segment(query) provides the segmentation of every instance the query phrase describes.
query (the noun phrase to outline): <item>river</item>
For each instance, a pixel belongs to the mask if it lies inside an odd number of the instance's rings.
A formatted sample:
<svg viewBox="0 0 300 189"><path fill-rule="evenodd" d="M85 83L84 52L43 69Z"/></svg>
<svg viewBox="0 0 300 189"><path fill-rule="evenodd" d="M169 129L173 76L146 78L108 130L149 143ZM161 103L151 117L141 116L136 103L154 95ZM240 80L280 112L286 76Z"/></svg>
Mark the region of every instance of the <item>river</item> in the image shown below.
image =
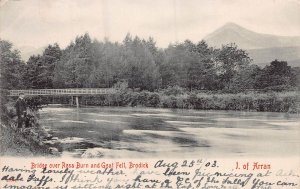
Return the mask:
<svg viewBox="0 0 300 189"><path fill-rule="evenodd" d="M159 157L172 158L213 157L271 157L299 156L300 152L300 115L281 113L255 112L211 111L171 109L115 107L92 107L78 108L59 106L49 106L44 108L40 112L40 122L62 145L62 157L83 157L124 158L155 158Z"/></svg>

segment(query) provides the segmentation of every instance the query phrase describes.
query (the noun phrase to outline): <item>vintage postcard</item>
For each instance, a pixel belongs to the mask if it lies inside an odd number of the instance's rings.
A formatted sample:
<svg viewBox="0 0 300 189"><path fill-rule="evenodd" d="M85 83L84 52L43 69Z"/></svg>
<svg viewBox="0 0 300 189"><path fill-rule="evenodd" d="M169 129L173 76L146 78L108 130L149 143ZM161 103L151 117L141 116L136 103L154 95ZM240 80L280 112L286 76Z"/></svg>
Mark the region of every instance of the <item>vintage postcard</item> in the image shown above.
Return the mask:
<svg viewBox="0 0 300 189"><path fill-rule="evenodd" d="M300 1L295 0L128 0L0 0L0 101L1 105L0 150L0 189L70 189L131 188L240 189L300 189Z"/></svg>

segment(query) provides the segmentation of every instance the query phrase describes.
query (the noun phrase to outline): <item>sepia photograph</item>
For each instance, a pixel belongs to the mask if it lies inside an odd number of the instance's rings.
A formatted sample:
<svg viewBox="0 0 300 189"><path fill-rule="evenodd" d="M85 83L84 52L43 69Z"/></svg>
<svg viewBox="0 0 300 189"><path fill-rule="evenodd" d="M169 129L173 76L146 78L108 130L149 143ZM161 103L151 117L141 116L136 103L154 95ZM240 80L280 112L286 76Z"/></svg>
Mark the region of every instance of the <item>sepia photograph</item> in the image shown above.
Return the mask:
<svg viewBox="0 0 300 189"><path fill-rule="evenodd" d="M22 167L22 158L32 162L35 158L59 160L96 161L103 159L118 161L119 168L127 168L120 160L140 159L127 165L137 168L148 168L147 160L156 161L154 168L169 167L163 175L190 176L191 181L196 178L184 172L176 172L175 166L172 173L169 165L178 165L163 163L169 159L184 160L184 165L194 166L195 162L202 163L198 158L233 159L261 158L268 159L277 158L276 167L282 159L294 158L286 163L300 171L300 0L163 0L159 1L149 0L0 0L0 101L1 105L0 150L1 172L10 172L4 160L14 159ZM255 177L248 176L244 182L229 181L230 176L223 179L224 188L228 185L254 189L271 188L299 188L299 173L278 171L275 176L291 176L298 181L290 182L280 180L268 185L265 181L254 179L251 187L247 182ZM170 188L171 182L142 180L143 174L137 174L131 186L118 186L114 188L148 188L143 182L160 184L160 188ZM255 162L252 169L272 170L272 164L265 162L261 164ZM0 177L1 181L21 181L21 176L11 178L7 176ZM65 168L84 168L85 164L63 164ZM194 187L191 183L190 188L210 188L200 184L200 178ZM39 180L38 186L48 186L50 180ZM31 163L32 168L45 168L42 163ZM208 167L215 167L218 161L205 162ZM0 188L21 188L13 186L0 184ZM101 168L112 168L116 165L101 164ZM232 164L236 170L240 169L240 161ZM72 188L100 188L95 186L86 187L76 186ZM190 163L183 159L197 158ZM178 183L181 178L177 177L177 188L182 188ZM205 173L208 182L214 182ZM60 182L67 182L65 175ZM213 173L219 178L222 174Z"/></svg>

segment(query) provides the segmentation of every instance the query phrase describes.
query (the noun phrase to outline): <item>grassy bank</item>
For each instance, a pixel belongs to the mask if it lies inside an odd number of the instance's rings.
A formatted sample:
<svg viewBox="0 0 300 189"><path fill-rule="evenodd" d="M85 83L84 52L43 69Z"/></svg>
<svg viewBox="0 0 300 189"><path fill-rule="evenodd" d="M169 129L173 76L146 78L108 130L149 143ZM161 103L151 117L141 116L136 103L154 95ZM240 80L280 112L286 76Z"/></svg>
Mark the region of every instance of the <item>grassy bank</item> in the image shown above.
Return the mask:
<svg viewBox="0 0 300 189"><path fill-rule="evenodd" d="M0 155L11 156L55 156L59 155L58 151L54 145L48 144L44 142L50 137L45 128L38 123L38 118L36 114L37 109L30 108L32 112L31 116L32 116L29 122L29 127L21 129L17 128L17 119L15 110L13 106L14 102L10 101L3 95L1 97L1 109L0 113L1 117L0 124ZM34 107L31 103L29 107Z"/></svg>
<svg viewBox="0 0 300 189"><path fill-rule="evenodd" d="M189 92L178 89L178 90L171 89L173 90L167 90L156 92L142 91L138 92L130 90L118 90L118 92L110 95L88 96L83 96L79 98L80 104L84 106L129 106L136 107L134 106L150 107L173 108L190 109L213 110L226 110L249 111L276 112L300 113L300 96L297 91L281 92L258 92L236 93ZM53 103L70 104L70 97L40 97L42 102Z"/></svg>
<svg viewBox="0 0 300 189"><path fill-rule="evenodd" d="M49 150L48 146L45 146L42 142L42 140L38 138L38 134L34 132L27 130L27 131L23 133L15 130L11 127L3 124L1 124L0 137L1 144L0 151L0 155L13 156L37 156L41 155L42 156L51 154L51 150Z"/></svg>
<svg viewBox="0 0 300 189"><path fill-rule="evenodd" d="M230 94L207 94L203 93L193 94L185 94L177 96L162 96L160 104L164 107L181 108L188 108L208 110L228 110L251 111L256 111L279 112L286 112L295 113L299 112L300 108L300 103L299 96L294 92L287 92L285 93L252 93L244 94L246 93Z"/></svg>

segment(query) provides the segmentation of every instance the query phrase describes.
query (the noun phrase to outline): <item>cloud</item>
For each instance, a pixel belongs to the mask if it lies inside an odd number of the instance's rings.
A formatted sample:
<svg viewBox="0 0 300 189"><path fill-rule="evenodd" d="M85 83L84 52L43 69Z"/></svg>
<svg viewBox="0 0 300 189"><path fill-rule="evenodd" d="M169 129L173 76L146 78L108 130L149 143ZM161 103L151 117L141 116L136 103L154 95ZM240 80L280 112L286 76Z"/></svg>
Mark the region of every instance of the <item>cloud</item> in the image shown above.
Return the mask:
<svg viewBox="0 0 300 189"><path fill-rule="evenodd" d="M162 1L154 0L75 0L35 0L11 1L1 2L0 15L0 34L2 38L7 39L18 45L28 45L37 47L44 46L50 43L58 42L60 45L65 46L78 35L88 32L94 37L101 40L105 37L109 37L112 41L122 41L127 32L143 37L153 36L156 40L159 46L167 46L170 42L179 41L190 39L194 41L198 41L209 33L228 22L234 22L254 31L279 35L300 35L300 5L299 1L285 0L211 0L166 0Z"/></svg>

